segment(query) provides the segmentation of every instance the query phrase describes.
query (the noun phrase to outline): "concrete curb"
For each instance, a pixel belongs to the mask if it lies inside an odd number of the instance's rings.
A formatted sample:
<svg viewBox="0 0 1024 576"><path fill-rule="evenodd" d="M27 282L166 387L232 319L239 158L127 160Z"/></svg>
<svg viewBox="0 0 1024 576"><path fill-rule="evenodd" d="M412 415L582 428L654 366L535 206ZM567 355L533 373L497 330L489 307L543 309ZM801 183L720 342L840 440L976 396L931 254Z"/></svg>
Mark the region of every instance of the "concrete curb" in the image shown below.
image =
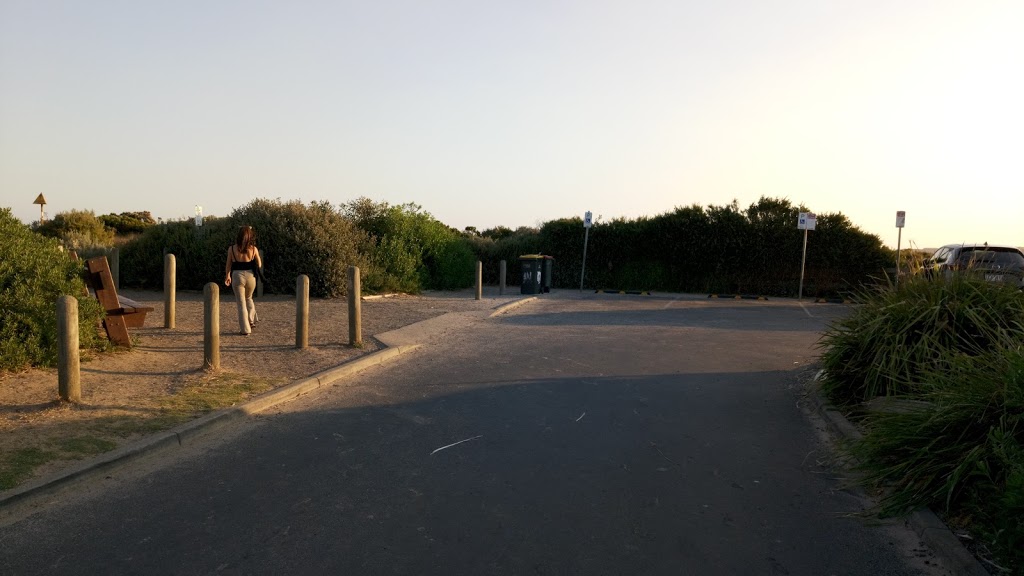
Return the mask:
<svg viewBox="0 0 1024 576"><path fill-rule="evenodd" d="M537 300L537 295L532 297L526 298L514 301L500 306L490 313L489 317L495 317L532 301Z"/></svg>
<svg viewBox="0 0 1024 576"><path fill-rule="evenodd" d="M152 455L164 450L180 448L194 439L219 427L247 417L334 383L340 379L371 367L379 365L418 348L418 344L387 348L373 353L265 393L242 404L211 413L168 430L145 437L89 460L57 475L35 481L18 488L0 498L0 512L4 512L15 506L28 504L34 499L56 493L72 485L104 476L120 467L143 457Z"/></svg>
<svg viewBox="0 0 1024 576"><path fill-rule="evenodd" d="M948 568L960 576L992 576L957 537L932 510L925 508L914 511L905 517L908 524L935 555L942 558ZM809 396L818 414L822 417L833 432L846 441L853 441L862 438L861 432L838 411L830 407L816 386Z"/></svg>

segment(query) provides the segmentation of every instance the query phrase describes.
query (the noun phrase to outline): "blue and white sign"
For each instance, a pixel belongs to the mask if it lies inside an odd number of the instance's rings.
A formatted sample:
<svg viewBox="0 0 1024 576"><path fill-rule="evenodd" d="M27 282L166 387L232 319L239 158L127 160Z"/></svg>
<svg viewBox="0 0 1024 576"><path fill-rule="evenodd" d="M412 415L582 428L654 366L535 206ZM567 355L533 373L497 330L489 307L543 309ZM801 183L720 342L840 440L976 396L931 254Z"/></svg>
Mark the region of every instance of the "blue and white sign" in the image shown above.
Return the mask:
<svg viewBox="0 0 1024 576"><path fill-rule="evenodd" d="M592 225L592 212L588 210L585 214L584 221L584 227L589 229Z"/></svg>
<svg viewBox="0 0 1024 576"><path fill-rule="evenodd" d="M816 213L802 212L799 215L797 228L801 230L815 230L816 224Z"/></svg>

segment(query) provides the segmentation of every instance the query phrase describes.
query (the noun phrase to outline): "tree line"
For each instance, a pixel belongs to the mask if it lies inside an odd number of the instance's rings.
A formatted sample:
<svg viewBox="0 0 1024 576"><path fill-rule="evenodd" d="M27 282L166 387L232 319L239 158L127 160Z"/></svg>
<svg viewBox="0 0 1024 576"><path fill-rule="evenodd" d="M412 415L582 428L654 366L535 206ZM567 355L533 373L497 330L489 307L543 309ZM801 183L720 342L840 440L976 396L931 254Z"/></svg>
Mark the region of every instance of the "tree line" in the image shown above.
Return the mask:
<svg viewBox="0 0 1024 576"><path fill-rule="evenodd" d="M440 222L416 203L396 205L360 198L344 204L257 199L223 217L208 217L197 227L191 219L156 223L147 211L97 217L87 210L61 214L36 230L88 255L120 246L122 285L155 290L162 286L163 254L176 254L179 289L197 289L221 276L225 251L240 224L256 227L259 247L265 252L267 292L291 293L298 273L309 275L313 295L336 298L345 294L345 271L350 264L361 267L364 290L372 292L410 292L467 288L472 284L475 260L484 262L484 283L497 284L500 260L508 262L506 284L519 285L519 256L539 253L554 257L553 287L580 288L585 228L580 217L551 220L538 227L457 230ZM808 210L785 199L763 197L744 209L737 204L684 206L656 216L595 222L589 232L583 288L590 289L728 293L792 296L799 290L803 235L796 227L797 215ZM803 293L813 296L836 296L879 278L894 264L894 255L877 236L863 232L840 213L819 214L816 230L809 233Z"/></svg>

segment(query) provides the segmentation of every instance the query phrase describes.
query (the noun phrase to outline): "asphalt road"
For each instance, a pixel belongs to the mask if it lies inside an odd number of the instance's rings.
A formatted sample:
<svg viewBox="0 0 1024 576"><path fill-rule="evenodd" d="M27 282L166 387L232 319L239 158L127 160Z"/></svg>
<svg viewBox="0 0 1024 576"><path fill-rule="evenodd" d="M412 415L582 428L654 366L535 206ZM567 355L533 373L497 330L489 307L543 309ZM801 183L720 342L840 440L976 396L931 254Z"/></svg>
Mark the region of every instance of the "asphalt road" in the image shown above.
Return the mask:
<svg viewBox="0 0 1024 576"><path fill-rule="evenodd" d="M563 294L546 296L502 316L457 315L387 336L395 342L419 340L423 348L223 432L207 444L121 472L86 493L0 529L0 574L731 574L858 575L947 574L902 524L882 525L856 517L869 503L843 483L821 427L803 406L801 379L808 377L820 333L828 321L846 312L843 306L673 297Z"/></svg>

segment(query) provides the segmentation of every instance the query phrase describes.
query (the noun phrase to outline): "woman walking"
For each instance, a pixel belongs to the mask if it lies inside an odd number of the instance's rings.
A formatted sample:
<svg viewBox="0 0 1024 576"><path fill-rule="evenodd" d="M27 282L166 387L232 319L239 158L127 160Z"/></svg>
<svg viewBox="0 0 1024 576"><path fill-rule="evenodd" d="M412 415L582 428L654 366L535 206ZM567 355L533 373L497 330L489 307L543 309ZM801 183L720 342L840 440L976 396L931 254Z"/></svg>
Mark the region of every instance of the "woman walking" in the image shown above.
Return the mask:
<svg viewBox="0 0 1024 576"><path fill-rule="evenodd" d="M240 335L250 336L252 327L258 320L253 298L253 294L256 288L256 275L262 267L262 262L258 251L255 245L255 232L251 226L241 226L237 234L236 242L228 248L225 276L225 285L233 288L237 304L240 331Z"/></svg>

